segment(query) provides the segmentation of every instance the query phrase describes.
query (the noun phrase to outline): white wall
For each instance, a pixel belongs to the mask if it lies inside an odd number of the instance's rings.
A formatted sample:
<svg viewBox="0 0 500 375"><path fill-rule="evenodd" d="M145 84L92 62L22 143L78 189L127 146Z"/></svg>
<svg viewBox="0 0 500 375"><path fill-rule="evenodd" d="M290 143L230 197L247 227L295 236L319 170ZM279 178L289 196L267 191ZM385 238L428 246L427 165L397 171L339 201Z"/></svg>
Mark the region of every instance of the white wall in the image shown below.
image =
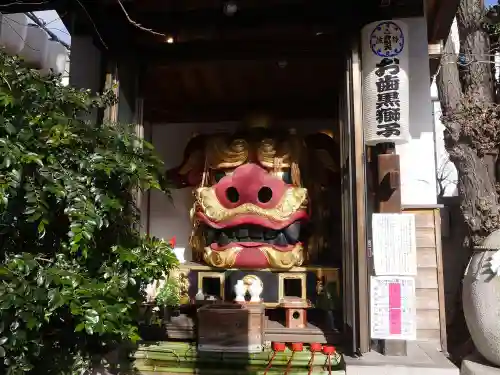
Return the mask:
<svg viewBox="0 0 500 375"><path fill-rule="evenodd" d="M186 188L172 191L173 205L164 194L158 191L152 191L149 201L149 209L147 196L142 202L141 210L146 219L142 221L143 228L147 231L147 216L149 211L149 235L169 240L172 236L176 236L176 253L187 261L191 260L191 251L189 247L189 238L192 228L189 216L189 212L192 206L192 188ZM184 149L193 134L213 133L217 131L235 130L239 124L232 122L226 123L201 123L179 124L153 124L149 130L153 144L160 156L164 160L166 169L179 165L182 161ZM336 120L327 120L323 121L311 120L312 121L286 122L278 124L284 127L295 127L299 133L308 133L326 129L334 130L337 126Z"/></svg>
<svg viewBox="0 0 500 375"><path fill-rule="evenodd" d="M62 73L61 81L64 86L68 86L70 82L70 67L71 65L70 60L70 56L69 54L66 62L65 65L65 70L63 74Z"/></svg>
<svg viewBox="0 0 500 375"><path fill-rule="evenodd" d="M433 205L437 203L436 190L436 171L434 137L434 127L432 113L432 107L429 92L430 78L427 33L427 24L425 18L410 18L401 20L408 25L409 64L410 106L410 141L405 144L396 146L396 151L400 156L402 199L402 205Z"/></svg>

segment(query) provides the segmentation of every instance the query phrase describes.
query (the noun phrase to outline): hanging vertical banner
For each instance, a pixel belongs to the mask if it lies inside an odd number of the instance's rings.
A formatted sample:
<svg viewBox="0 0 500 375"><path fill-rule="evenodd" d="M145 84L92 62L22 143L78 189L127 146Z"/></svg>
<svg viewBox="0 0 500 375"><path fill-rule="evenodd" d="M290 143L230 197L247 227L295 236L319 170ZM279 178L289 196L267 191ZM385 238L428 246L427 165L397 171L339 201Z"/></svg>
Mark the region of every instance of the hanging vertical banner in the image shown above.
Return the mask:
<svg viewBox="0 0 500 375"><path fill-rule="evenodd" d="M409 138L409 79L408 75L409 59L407 25L397 20L389 20L387 21L379 21L366 25L362 30L362 60L363 82L363 122L365 143L370 146L382 143L392 143L399 144L406 143Z"/></svg>

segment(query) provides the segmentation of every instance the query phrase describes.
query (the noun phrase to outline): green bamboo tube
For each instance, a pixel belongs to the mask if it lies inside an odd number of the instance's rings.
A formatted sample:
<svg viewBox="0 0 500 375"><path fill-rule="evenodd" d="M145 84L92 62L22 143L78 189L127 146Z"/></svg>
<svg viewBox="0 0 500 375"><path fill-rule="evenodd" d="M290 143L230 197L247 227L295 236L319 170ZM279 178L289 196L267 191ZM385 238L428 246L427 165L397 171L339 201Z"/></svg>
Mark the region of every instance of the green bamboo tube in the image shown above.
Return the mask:
<svg viewBox="0 0 500 375"><path fill-rule="evenodd" d="M257 359L245 358L235 358L222 360L218 358L208 358L202 359L194 357L183 357L185 356L163 353L165 354L157 354L145 356L137 355L136 354L135 359L145 361L152 363L170 362L185 363L198 363L199 365L215 363L213 364L236 365L265 365L269 362L268 358ZM274 365L281 365L285 366L291 356L283 356L277 355L273 361ZM310 361L310 357L302 358L294 357L293 363L299 366L307 366ZM328 357L316 355L312 364L317 366L324 365ZM336 361L332 360L332 365L336 366Z"/></svg>
<svg viewBox="0 0 500 375"><path fill-rule="evenodd" d="M205 363L244 364L267 364L273 353L264 353L264 355L248 355L240 353L205 353L199 357L195 351L188 352L176 351L172 351L166 352L155 352L151 351L145 352L136 352L133 358L154 361L194 362L201 363ZM293 362L298 365L308 365L311 358L311 352L297 352L294 358ZM277 364L286 364L292 353L291 352L278 353L273 362ZM314 358L313 365L321 365L325 364L327 360L327 356L320 354L316 354ZM338 364L338 360L332 357L332 365Z"/></svg>
<svg viewBox="0 0 500 375"><path fill-rule="evenodd" d="M228 361L240 359L249 360L263 360L268 361L272 354L272 350L266 350L262 352L256 353L222 352L208 352L202 351L198 352L195 345L184 343L163 343L159 345L144 346L139 348L133 356L138 358L141 357L155 358L164 354L175 356L181 356L185 358L195 358L199 361L210 361L214 360L221 361ZM307 349L302 352L298 352L295 354L294 361L309 361L312 353ZM285 352L276 354L278 358L282 357L289 358L293 354L291 350L287 348ZM315 357L320 361L326 360L326 356L318 352ZM331 360L335 363L335 358Z"/></svg>
<svg viewBox="0 0 500 375"><path fill-rule="evenodd" d="M141 375L158 375L177 374L181 375L186 374L198 374L199 372L197 368L186 368L170 366L137 366L136 368ZM219 368L221 367L212 369L204 368L202 370L203 375L263 375L266 369L262 368L248 367L239 369L231 368ZM298 368L292 367L288 375L308 375L308 369ZM275 374L282 375L284 370L283 367L275 368L274 366L266 373L270 375ZM329 371L319 367L314 369L313 374L318 375L327 375ZM338 369L332 369L332 375L345 375L345 371Z"/></svg>

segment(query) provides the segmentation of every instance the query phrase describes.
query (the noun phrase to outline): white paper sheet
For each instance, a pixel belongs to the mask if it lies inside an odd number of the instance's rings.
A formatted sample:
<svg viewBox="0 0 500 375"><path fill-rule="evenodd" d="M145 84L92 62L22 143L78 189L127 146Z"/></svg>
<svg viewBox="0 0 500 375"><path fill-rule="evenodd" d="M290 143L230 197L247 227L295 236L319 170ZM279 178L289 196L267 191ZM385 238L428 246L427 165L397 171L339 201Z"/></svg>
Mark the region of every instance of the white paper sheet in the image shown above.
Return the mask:
<svg viewBox="0 0 500 375"><path fill-rule="evenodd" d="M372 250L373 254L375 275L379 276L388 275L397 275L414 276L417 272L416 241L415 226L415 215L407 213L397 214L386 214L378 213L372 215Z"/></svg>
<svg viewBox="0 0 500 375"><path fill-rule="evenodd" d="M371 279L370 309L371 313L371 339L400 340L416 340L416 308L415 281L413 277L372 276Z"/></svg>

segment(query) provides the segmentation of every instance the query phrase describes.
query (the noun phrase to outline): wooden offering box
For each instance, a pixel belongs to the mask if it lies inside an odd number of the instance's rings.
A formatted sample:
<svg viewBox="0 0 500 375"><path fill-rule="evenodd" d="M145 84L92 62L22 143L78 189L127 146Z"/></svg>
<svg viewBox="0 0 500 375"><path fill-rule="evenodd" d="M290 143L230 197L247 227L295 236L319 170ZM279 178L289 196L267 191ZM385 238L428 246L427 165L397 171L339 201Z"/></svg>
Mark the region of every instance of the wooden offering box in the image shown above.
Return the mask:
<svg viewBox="0 0 500 375"><path fill-rule="evenodd" d="M198 309L198 351L204 351L246 352L253 353L263 351L264 305L258 303L245 305L235 304L216 304L204 306Z"/></svg>
<svg viewBox="0 0 500 375"><path fill-rule="evenodd" d="M307 327L307 310L310 306L308 302L300 298L292 297L288 297L281 300L281 307L285 308L286 312L286 327L294 329L302 329Z"/></svg>

